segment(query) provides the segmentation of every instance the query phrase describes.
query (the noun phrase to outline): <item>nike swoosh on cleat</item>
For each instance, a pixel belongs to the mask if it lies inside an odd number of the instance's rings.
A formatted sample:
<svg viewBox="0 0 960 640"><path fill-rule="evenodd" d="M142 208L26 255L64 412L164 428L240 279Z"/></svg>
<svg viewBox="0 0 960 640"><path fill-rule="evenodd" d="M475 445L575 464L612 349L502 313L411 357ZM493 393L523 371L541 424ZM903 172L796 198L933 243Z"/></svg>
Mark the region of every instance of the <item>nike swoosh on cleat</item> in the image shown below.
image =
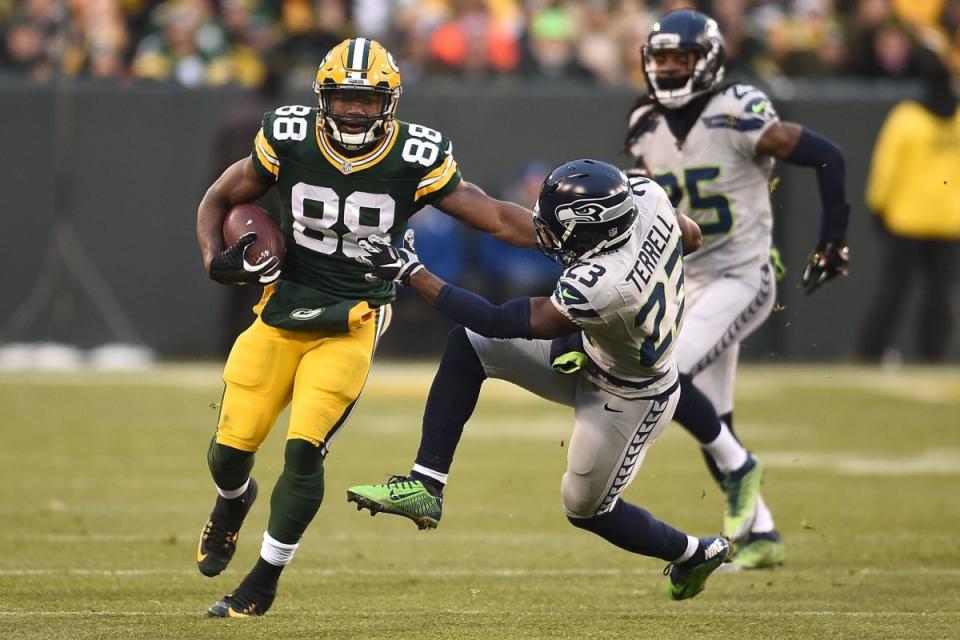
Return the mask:
<svg viewBox="0 0 960 640"><path fill-rule="evenodd" d="M400 494L390 491L389 496L390 499L396 501L402 500L411 496L416 495L416 491Z"/></svg>
<svg viewBox="0 0 960 640"><path fill-rule="evenodd" d="M197 562L199 563L203 562L206 558L207 554L203 553L202 550L203 541L203 537L201 534L201 538L198 544L197 555Z"/></svg>
<svg viewBox="0 0 960 640"><path fill-rule="evenodd" d="M608 405L608 403L604 403L604 408L606 411L618 413L624 413L622 412L624 411L611 408Z"/></svg>

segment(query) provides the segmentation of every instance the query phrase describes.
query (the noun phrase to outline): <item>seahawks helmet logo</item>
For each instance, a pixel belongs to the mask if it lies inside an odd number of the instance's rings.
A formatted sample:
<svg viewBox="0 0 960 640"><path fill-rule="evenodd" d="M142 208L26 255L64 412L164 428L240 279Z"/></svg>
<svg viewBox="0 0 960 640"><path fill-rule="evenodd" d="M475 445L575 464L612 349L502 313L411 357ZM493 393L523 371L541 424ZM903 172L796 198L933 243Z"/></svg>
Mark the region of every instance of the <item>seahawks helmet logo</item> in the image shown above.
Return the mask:
<svg viewBox="0 0 960 640"><path fill-rule="evenodd" d="M571 223L597 223L615 220L632 209L633 204L630 198L625 198L621 194L617 201L611 206L605 206L596 200L590 201L576 201L568 205L557 207L555 214L558 221L566 227ZM603 199L609 203L610 198Z"/></svg>

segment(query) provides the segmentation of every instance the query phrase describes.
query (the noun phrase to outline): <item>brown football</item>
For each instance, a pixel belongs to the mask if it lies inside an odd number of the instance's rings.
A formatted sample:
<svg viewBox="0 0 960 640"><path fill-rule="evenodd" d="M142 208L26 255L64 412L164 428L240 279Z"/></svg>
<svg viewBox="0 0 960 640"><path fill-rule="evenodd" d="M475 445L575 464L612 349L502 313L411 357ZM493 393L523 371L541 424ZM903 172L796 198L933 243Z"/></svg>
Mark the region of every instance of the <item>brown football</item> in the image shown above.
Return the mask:
<svg viewBox="0 0 960 640"><path fill-rule="evenodd" d="M266 211L252 204L238 204L229 211L223 223L222 232L225 247L232 246L243 234L253 231L257 233L257 240L245 250L245 258L248 263L255 265L259 264L273 256L278 256L282 268L285 252L285 243L284 238L279 228Z"/></svg>

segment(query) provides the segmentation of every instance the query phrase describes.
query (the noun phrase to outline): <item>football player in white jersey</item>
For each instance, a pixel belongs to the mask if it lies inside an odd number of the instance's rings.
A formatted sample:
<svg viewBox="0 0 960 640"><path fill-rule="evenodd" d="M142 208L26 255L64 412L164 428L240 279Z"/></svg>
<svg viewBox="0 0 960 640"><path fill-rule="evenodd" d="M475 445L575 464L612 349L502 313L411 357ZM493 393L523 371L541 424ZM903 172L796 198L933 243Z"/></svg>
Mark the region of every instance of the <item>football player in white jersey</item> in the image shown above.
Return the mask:
<svg viewBox="0 0 960 640"><path fill-rule="evenodd" d="M676 600L692 597L702 590L706 577L725 560L730 545L724 538L695 538L673 528L619 497L636 473L650 445L669 422L680 393L673 349L683 316L684 294L682 251L699 245L699 230L688 218L677 216L663 189L648 178L630 180L614 166L594 160L576 160L557 167L543 183L534 216L541 250L566 267L551 297L517 298L497 307L469 291L448 285L425 269L416 257L410 230L402 250L376 240L366 245L373 277L410 284L446 315L462 324L451 333L428 399L419 451L410 476L394 476L385 484L350 487L347 499L374 512L394 513L412 519L420 528L435 527L441 515L442 492L462 429L472 413L484 378L505 379L547 399L575 408L575 424L568 451L568 466L561 483L561 500L570 522L628 551L669 561L668 593ZM584 356L580 361L554 358L551 339L582 337ZM554 365L569 373L561 376Z"/></svg>
<svg viewBox="0 0 960 640"><path fill-rule="evenodd" d="M844 184L844 156L835 144L801 125L780 121L767 95L747 84L723 84L724 45L716 21L700 13L686 10L667 13L653 26L643 51L644 68L649 94L639 99L630 116L626 147L640 173L654 179L666 189L674 206L700 224L705 245L684 264L687 290L685 324L676 349L682 392L675 419L699 440L710 470L725 492L724 535L738 542L732 562L744 568L763 568L782 563L785 550L770 511L760 496L761 465L739 442L733 432L733 386L740 343L768 317L774 304L776 283L770 259L772 224L769 181L775 159L816 169L822 207L819 242L809 259L801 281L808 294L827 280L847 273L848 251L845 240L849 211Z"/></svg>

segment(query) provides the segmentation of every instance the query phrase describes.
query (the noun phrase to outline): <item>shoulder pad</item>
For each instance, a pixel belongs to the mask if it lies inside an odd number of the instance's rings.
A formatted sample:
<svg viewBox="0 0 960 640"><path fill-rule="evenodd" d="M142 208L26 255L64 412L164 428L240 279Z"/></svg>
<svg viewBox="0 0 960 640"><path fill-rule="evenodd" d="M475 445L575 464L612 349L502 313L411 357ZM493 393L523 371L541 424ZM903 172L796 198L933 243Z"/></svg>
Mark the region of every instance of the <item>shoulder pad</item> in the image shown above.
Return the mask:
<svg viewBox="0 0 960 640"><path fill-rule="evenodd" d="M761 129L769 122L778 119L778 115L774 109L770 100L763 91L750 85L737 83L732 85L716 96L704 113L701 119L708 128L726 128L738 131L751 131Z"/></svg>
<svg viewBox="0 0 960 640"><path fill-rule="evenodd" d="M585 293L586 289L577 282L577 276L573 272L575 266L567 269L558 280L557 285L552 295L552 299L555 306L572 321L579 324L593 320L599 320L600 316Z"/></svg>
<svg viewBox="0 0 960 640"><path fill-rule="evenodd" d="M630 113L628 119L628 125L632 127L637 123L640 118L654 110L654 104L645 104L635 107Z"/></svg>
<svg viewBox="0 0 960 640"><path fill-rule="evenodd" d="M659 198L669 202L668 196L662 185L651 178L642 176L630 176L628 179L634 198L648 197Z"/></svg>
<svg viewBox="0 0 960 640"><path fill-rule="evenodd" d="M772 102L763 91L751 85L738 83L727 88L722 94L724 107L732 112L737 112L756 116L762 114L767 110L773 111Z"/></svg>
<svg viewBox="0 0 960 640"><path fill-rule="evenodd" d="M266 139L272 146L280 146L303 141L312 135L316 124L316 109L303 105L286 105L265 114L262 123L263 132Z"/></svg>
<svg viewBox="0 0 960 640"><path fill-rule="evenodd" d="M400 147L401 158L419 177L414 200L428 203L433 199L438 198L460 181L459 169L452 153L454 144L439 131L419 124L397 121L401 134L397 143Z"/></svg>

